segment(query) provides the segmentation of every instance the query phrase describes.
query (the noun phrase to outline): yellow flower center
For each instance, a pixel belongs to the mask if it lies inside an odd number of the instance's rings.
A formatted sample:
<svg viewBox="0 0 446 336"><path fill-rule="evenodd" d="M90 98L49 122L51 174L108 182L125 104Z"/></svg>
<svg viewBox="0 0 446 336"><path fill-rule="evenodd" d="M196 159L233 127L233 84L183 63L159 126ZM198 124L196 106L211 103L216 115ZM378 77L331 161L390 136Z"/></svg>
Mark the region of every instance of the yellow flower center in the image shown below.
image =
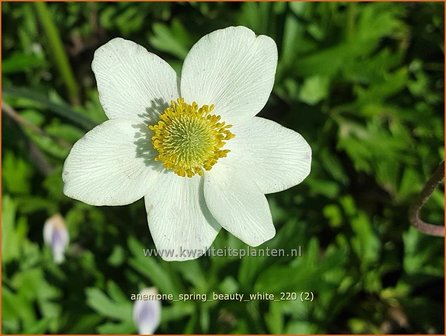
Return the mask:
<svg viewBox="0 0 446 336"><path fill-rule="evenodd" d="M229 151L223 148L227 140L232 139L235 135L228 130L233 126L220 121L221 117L210 113L213 109L214 105L204 105L199 108L196 102L189 104L185 102L183 98L178 98L177 101L171 101L170 106L165 109L158 123L147 127L153 131L152 142L154 147L159 154L154 159L162 162L165 167L173 171L178 175L184 177L191 177L196 174L203 175L203 169L210 170L219 158L225 157Z"/></svg>

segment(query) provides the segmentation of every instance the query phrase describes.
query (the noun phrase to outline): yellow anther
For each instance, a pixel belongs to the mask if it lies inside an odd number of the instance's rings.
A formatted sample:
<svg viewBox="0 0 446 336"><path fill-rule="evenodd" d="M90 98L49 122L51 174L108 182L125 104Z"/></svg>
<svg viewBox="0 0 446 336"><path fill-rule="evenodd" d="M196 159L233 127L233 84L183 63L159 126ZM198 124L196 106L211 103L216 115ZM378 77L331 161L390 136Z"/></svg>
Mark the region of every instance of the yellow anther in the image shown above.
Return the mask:
<svg viewBox="0 0 446 336"><path fill-rule="evenodd" d="M171 101L170 106L165 109L157 124L148 126L153 132L152 140L153 146L158 153L154 160L162 162L165 167L172 170L178 175L184 177L191 177L197 174L203 176L203 169L210 170L217 162L221 157L226 157L230 150L226 149L222 149L226 142L236 136L228 130L233 126L221 121L221 116L210 114L215 105L204 105L199 108L196 102L190 104L186 103L183 98L178 98L177 101Z"/></svg>

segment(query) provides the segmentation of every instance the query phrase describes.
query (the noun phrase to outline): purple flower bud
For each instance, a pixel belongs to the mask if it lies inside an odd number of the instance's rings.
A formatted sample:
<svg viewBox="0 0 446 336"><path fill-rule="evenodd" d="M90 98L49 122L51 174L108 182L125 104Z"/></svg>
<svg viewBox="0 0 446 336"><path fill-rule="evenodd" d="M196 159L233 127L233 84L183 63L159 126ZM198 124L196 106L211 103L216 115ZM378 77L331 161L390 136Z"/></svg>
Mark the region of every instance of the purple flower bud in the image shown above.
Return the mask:
<svg viewBox="0 0 446 336"><path fill-rule="evenodd" d="M138 334L153 334L159 325L160 321L161 313L161 305L160 301L156 299L158 292L156 288L153 287L142 290L138 296L138 298L135 302L133 312L133 318L136 325L138 329Z"/></svg>
<svg viewBox="0 0 446 336"><path fill-rule="evenodd" d="M64 252L69 242L69 235L63 218L60 214L56 214L51 217L47 219L44 225L43 231L43 235L45 244L51 247L55 263L61 263L65 260Z"/></svg>

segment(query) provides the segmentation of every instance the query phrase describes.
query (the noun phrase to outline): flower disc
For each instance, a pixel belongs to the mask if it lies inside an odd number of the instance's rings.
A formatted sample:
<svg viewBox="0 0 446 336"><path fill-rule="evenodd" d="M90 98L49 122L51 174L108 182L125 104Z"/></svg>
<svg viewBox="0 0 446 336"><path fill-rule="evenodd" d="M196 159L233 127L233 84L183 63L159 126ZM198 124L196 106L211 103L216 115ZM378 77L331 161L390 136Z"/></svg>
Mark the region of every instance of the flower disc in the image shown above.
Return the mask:
<svg viewBox="0 0 446 336"><path fill-rule="evenodd" d="M152 142L154 147L158 152L155 160L161 161L166 168L170 169L180 176L185 177L191 177L197 174L203 175L203 169L210 170L219 158L225 157L230 150L222 149L226 142L235 136L228 129L232 126L220 121L221 117L210 113L214 107L213 105L204 105L199 108L196 102L189 104L185 102L183 98L178 98L177 101L172 101L169 107L165 109L158 123L148 127L153 131Z"/></svg>

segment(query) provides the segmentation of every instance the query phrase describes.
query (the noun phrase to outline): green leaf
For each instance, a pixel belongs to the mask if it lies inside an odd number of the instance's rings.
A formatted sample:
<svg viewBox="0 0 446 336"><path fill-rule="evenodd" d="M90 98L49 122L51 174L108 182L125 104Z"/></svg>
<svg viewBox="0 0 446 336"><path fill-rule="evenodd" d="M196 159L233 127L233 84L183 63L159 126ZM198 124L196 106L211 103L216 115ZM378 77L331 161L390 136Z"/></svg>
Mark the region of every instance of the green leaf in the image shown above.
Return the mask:
<svg viewBox="0 0 446 336"><path fill-rule="evenodd" d="M281 302L277 302L273 301L269 303L269 310L265 317L265 320L268 326L269 331L273 334L283 334L284 320L282 313L281 307L283 303Z"/></svg>
<svg viewBox="0 0 446 336"><path fill-rule="evenodd" d="M4 96L8 97L21 98L25 98L37 104L58 116L65 118L70 121L88 130L96 126L96 123L91 120L78 112L67 105L62 105L59 103L55 103L46 97L34 91L24 88L19 88L8 86L3 86L3 91Z"/></svg>
<svg viewBox="0 0 446 336"><path fill-rule="evenodd" d="M39 20L44 30L51 54L54 58L60 74L63 79L72 102L77 104L79 101L79 88L76 81L66 53L61 40L58 28L54 22L52 13L48 8L47 4L43 2L39 3L34 3Z"/></svg>
<svg viewBox="0 0 446 336"><path fill-rule="evenodd" d="M155 23L153 26L153 35L149 37L150 43L156 48L162 51L172 54L180 59L184 59L188 52L190 44L191 39L187 31L179 20L174 20L171 27L166 26L165 24L159 23Z"/></svg>
<svg viewBox="0 0 446 336"><path fill-rule="evenodd" d="M123 292L116 283L110 280L107 283L107 289L110 296L115 302L123 302L128 303L129 297L123 293Z"/></svg>
<svg viewBox="0 0 446 336"><path fill-rule="evenodd" d="M107 323L100 325L97 329L100 334L130 334L135 333L136 329L135 325L130 321L123 321L125 322L117 323Z"/></svg>
<svg viewBox="0 0 446 336"><path fill-rule="evenodd" d="M163 293L178 295L180 291L173 281L172 277L166 269L152 257L145 257L144 255L143 248L134 238L130 237L128 243L130 249L135 257L129 260L129 264L138 271L152 281L155 287L156 287ZM164 266L168 263L163 262Z"/></svg>
<svg viewBox="0 0 446 336"><path fill-rule="evenodd" d="M128 303L117 303L113 301L101 291L97 288L86 288L87 301L88 305L92 308L97 312L103 316L115 319L121 321L132 321L132 306L129 301Z"/></svg>
<svg viewBox="0 0 446 336"><path fill-rule="evenodd" d="M8 195L4 195L2 201L2 263L4 264L14 260L18 259L20 252L20 242L22 238L16 230L15 219L16 221L16 206L14 201Z"/></svg>
<svg viewBox="0 0 446 336"><path fill-rule="evenodd" d="M32 168L26 161L19 157L16 157L14 153L10 151L6 151L4 154L2 171L2 175L5 185L6 190L11 193L20 194L25 194L30 192L31 183L30 182L34 172Z"/></svg>
<svg viewBox="0 0 446 336"><path fill-rule="evenodd" d="M306 79L300 91L299 96L300 100L310 105L314 105L318 103L327 97L329 88L329 78L320 76L313 76Z"/></svg>
<svg viewBox="0 0 446 336"><path fill-rule="evenodd" d="M165 324L171 321L176 321L181 320L187 316L191 316L194 312L194 304L190 302L179 302L169 306L163 306L162 310L161 319L161 324Z"/></svg>
<svg viewBox="0 0 446 336"><path fill-rule="evenodd" d="M28 54L16 52L6 59L2 60L2 71L3 75L13 74L15 73L26 72L34 70L35 72L35 68L39 68L46 64L43 59L32 54Z"/></svg>

